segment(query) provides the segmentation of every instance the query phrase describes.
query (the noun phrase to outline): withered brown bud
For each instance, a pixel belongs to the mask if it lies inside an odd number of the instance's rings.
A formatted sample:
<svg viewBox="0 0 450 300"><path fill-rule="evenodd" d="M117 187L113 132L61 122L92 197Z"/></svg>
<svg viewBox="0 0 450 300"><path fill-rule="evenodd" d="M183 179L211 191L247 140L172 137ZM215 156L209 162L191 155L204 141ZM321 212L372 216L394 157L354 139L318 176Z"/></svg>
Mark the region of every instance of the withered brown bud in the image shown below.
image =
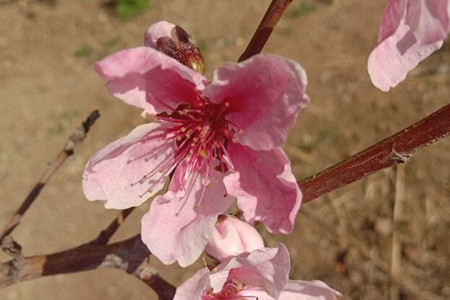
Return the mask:
<svg viewBox="0 0 450 300"><path fill-rule="evenodd" d="M175 25L171 31L171 36L160 37L156 43L156 48L160 51L192 69L198 72L203 74L205 70L205 65L204 60L198 47L195 42L189 34L183 29L179 25Z"/></svg>

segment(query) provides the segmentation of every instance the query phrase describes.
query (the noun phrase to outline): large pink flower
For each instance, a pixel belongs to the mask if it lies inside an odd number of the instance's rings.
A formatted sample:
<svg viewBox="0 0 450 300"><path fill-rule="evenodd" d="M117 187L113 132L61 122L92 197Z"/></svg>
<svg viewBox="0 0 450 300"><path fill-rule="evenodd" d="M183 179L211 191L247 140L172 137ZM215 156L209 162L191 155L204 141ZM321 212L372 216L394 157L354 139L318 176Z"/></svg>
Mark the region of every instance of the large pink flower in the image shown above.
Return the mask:
<svg viewBox="0 0 450 300"><path fill-rule="evenodd" d="M381 90L386 91L395 86L404 79L409 71L416 67L419 62L441 47L444 39L450 31L450 0L390 0L385 10L379 31L379 43L369 56L368 65L368 70L373 84Z"/></svg>
<svg viewBox="0 0 450 300"><path fill-rule="evenodd" d="M160 190L168 179L172 178L166 193L154 199L149 212L142 219L142 237L151 252L167 264L177 261L184 267L197 259L205 247L213 231L218 215L224 212L236 201L248 222L261 221L273 233L288 233L292 231L294 220L301 202L301 194L290 168L290 162L280 147L296 118L298 111L310 101L305 93L306 79L305 72L297 63L274 55L258 55L239 64L226 64L215 71L211 81L172 58L150 47L139 47L121 51L109 56L97 63L96 70L107 82L106 86L111 93L125 102L143 109L144 113L156 115L157 122L138 126L128 135L104 147L91 158L86 167L83 179L83 189L88 200L103 200L107 208L121 209L139 205ZM153 31L151 26L146 35L147 40Z"/></svg>
<svg viewBox="0 0 450 300"><path fill-rule="evenodd" d="M277 248L265 248L253 251L252 253L245 253L238 256L227 259L217 266L214 270L210 271L206 268L199 271L179 287L178 286L174 300L226 300L247 299L270 300L276 299L291 300L330 300L335 299L342 294L332 289L322 282L318 281L309 282L305 281L289 280L289 265L290 263L288 251L283 244L279 244Z"/></svg>

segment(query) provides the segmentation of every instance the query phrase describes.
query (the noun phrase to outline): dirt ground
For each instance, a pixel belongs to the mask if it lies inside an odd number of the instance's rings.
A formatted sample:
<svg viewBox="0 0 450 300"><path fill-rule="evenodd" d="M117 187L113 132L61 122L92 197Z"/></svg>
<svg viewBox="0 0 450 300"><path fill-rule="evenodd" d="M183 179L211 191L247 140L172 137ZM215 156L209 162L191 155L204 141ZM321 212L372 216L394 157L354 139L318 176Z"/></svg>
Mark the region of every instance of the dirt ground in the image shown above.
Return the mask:
<svg viewBox="0 0 450 300"><path fill-rule="evenodd" d="M12 236L22 245L25 256L65 250L90 240L113 219L118 212L104 209L102 204L85 201L81 187L81 175L88 158L103 145L124 135L143 122L138 109L129 107L108 94L101 79L93 72L93 62L119 49L143 45L142 35L148 25L163 19L179 24L196 38L207 61L207 76L224 61L236 61L268 6L269 0L219 0L213 1L152 0L151 10L126 23L113 15L103 0L78 0L29 1L0 0L0 227L4 225L36 182L50 160L57 154L67 137L93 109L100 109L102 117L76 152L55 175ZM450 187L449 182L450 142L448 138L419 151L405 167L382 171L302 206L294 233L288 236L273 236L263 231L268 246L273 246L280 240L291 250L291 278L304 280L321 279L344 294L346 299L388 299L399 287L399 299L450 299ZM450 92L450 43L425 61L399 86L388 93L381 92L371 85L366 68L367 57L376 43L378 26L386 1L335 0L326 1L294 0L263 51L295 59L307 70L309 82L307 91L312 100L310 105L301 112L285 148L293 164L293 171L298 179L305 178L365 148L422 118L448 103ZM98 270L83 273L53 276L21 283L0 290L0 299L158 299L146 285L118 270ZM169 282L178 285L188 278L201 266L201 261L184 271L176 265L164 266L152 256L151 262ZM114 242L133 235L139 230L141 216L149 209L147 203L137 209L114 237ZM401 280L394 282L390 277L392 246L401 246L401 260L394 259L394 264L400 263ZM394 204L396 198L406 198L400 208L399 225L393 226ZM10 258L1 252L0 262ZM399 242L393 243L393 232Z"/></svg>

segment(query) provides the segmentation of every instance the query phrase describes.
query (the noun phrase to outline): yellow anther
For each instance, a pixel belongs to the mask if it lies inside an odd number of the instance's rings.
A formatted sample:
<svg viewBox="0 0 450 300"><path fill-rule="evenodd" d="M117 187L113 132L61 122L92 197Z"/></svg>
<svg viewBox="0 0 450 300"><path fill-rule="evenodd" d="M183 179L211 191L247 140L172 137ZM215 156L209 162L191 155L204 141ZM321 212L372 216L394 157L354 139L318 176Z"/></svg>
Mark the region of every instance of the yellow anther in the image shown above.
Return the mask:
<svg viewBox="0 0 450 300"><path fill-rule="evenodd" d="M181 132L185 132L187 129L185 127L181 127L180 130Z"/></svg>
<svg viewBox="0 0 450 300"><path fill-rule="evenodd" d="M207 153L204 149L200 149L198 152L198 155L201 156L201 157L206 159L208 157Z"/></svg>

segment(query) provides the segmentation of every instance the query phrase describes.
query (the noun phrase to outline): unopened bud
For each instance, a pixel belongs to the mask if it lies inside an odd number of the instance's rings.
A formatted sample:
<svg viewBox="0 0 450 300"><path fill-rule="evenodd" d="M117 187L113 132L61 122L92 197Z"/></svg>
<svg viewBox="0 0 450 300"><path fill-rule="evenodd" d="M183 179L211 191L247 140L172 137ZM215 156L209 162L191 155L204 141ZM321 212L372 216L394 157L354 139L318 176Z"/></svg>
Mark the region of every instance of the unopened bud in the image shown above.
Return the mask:
<svg viewBox="0 0 450 300"><path fill-rule="evenodd" d="M232 216L220 215L215 226L215 228L205 249L208 254L220 261L233 256L237 256L245 252L251 252L258 249L264 248L264 243L260 235L253 226Z"/></svg>
<svg viewBox="0 0 450 300"><path fill-rule="evenodd" d="M144 36L144 42L145 46L151 47L175 59L190 68L198 72L203 74L205 70L205 63L200 51L200 50L191 36L183 29L180 26L169 23L165 21L161 21L150 26L147 30Z"/></svg>

